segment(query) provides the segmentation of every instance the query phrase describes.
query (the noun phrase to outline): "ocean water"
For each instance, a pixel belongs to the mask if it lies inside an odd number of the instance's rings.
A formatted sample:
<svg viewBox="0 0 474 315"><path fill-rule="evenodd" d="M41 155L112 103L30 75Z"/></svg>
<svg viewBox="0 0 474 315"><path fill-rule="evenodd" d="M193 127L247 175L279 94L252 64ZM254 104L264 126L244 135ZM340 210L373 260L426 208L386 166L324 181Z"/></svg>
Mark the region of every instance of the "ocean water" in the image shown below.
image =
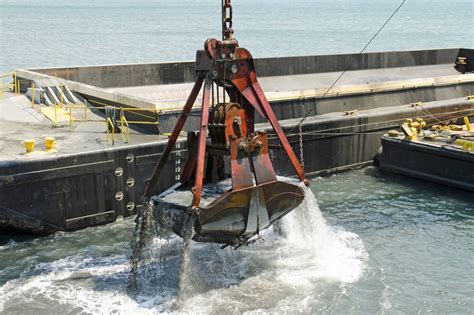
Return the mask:
<svg viewBox="0 0 474 315"><path fill-rule="evenodd" d="M213 245L192 243L184 270L180 270L182 244L180 239L155 239L150 261L141 279L142 288L136 295L126 292L129 272L130 243L134 227L133 219L71 233L60 233L42 238L0 233L0 314L157 314L161 313L270 314L471 314L474 307L474 194L417 180L381 173L372 167L327 177L313 179L306 203L284 219L278 230L269 230L257 244L234 251ZM0 72L21 68L192 60L195 52L208 37L218 37L220 33L220 1L126 0L0 0ZM334 0L308 1L234 0L234 30L240 43L258 57L358 52L402 1L384 0ZM367 49L373 51L454 47L474 47L473 0L409 0Z"/></svg>
<svg viewBox="0 0 474 315"><path fill-rule="evenodd" d="M236 250L209 244L191 243L185 266L180 269L182 241L178 238L156 238L148 250L150 256L138 277L139 291L134 294L128 293L130 242L134 226L133 219L71 233L63 233L41 238L30 238L4 234L0 238L0 314L7 314L307 314L472 314L474 282L474 207L472 194L421 181L383 173L370 167L323 178L314 179L304 203L281 221L278 229L269 229L256 244Z"/></svg>
<svg viewBox="0 0 474 315"><path fill-rule="evenodd" d="M18 68L50 67L123 63L144 63L195 59L195 50L201 48L206 38L220 37L220 0L60 0L0 0L0 73ZM235 34L242 46L248 48L255 57L260 57L359 52L378 29L402 1L393 0L233 0ZM407 0L403 7L366 50L371 51L401 50L452 47L474 47L473 11L474 2L470 0Z"/></svg>

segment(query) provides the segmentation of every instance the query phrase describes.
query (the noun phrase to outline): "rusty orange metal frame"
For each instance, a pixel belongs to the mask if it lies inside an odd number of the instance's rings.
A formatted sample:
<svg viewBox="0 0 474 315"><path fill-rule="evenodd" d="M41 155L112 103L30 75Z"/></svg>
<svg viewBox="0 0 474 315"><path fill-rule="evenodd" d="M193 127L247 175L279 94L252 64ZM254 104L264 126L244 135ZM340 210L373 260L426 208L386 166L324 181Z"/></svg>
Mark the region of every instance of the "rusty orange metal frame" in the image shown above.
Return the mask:
<svg viewBox="0 0 474 315"><path fill-rule="evenodd" d="M303 170L280 125L257 79L251 54L244 48L239 47L235 39L231 38L223 41L212 39L205 41L205 50L197 51L196 66L197 79L161 157L151 177L146 186L144 196L150 198L152 190L181 131L204 82L204 89L202 101L201 118L197 140L197 155L191 154L192 158L187 163L181 178L188 181L194 171L195 176L193 189L194 197L192 204L193 208L199 207L204 179L204 169L206 149L206 141L208 133L209 105L214 84L230 96L230 102L243 103L244 108L252 107L269 121L289 158L300 180L307 182ZM256 152L255 143L259 147L260 153L253 156L252 160L238 165L232 164L232 177L235 182L234 189L250 186L250 178L247 174L254 168L257 181L267 182L276 179L272 165L267 153L267 139L266 134L252 134L255 139L248 141L247 136L247 129L252 132L254 128L253 121L245 110L235 108L226 115L226 141L232 161L237 160L239 150L245 146L254 148L246 153ZM235 118L244 122L241 126L241 133L238 137L232 130L232 122ZM256 168L252 164L258 164L262 167ZM214 105L214 94L212 102Z"/></svg>

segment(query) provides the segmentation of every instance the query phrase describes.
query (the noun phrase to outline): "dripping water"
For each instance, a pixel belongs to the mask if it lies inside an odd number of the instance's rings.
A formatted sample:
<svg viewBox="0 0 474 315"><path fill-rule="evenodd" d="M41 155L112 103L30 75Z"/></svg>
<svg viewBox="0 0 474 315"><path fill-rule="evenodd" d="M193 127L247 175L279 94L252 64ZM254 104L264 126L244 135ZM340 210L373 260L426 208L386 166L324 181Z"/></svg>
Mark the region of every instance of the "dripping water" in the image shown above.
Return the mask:
<svg viewBox="0 0 474 315"><path fill-rule="evenodd" d="M368 257L363 244L356 234L329 225L323 217L314 195L310 189L305 187L305 198L301 205L273 226L262 232L260 240L251 245L235 250L229 248L221 249L215 244L198 243L191 241L191 232L184 239L172 237L170 232L161 226L155 215L151 204L147 206L137 219L131 264L130 287L135 289L143 287L149 288L161 286L163 292L172 292L168 296L172 301L169 305L169 311L192 312L196 311L211 312L219 305L215 303L204 303L207 298L214 298L234 304L241 299L242 305L236 307L244 312L246 302L252 304L261 303L262 293L253 292L253 287L267 286L285 294L294 294L295 286L305 290L316 290L327 280L342 284L356 282L363 275ZM252 291L244 296L233 296L235 289L243 292ZM290 307L296 302L287 301ZM193 231L188 225L188 231Z"/></svg>

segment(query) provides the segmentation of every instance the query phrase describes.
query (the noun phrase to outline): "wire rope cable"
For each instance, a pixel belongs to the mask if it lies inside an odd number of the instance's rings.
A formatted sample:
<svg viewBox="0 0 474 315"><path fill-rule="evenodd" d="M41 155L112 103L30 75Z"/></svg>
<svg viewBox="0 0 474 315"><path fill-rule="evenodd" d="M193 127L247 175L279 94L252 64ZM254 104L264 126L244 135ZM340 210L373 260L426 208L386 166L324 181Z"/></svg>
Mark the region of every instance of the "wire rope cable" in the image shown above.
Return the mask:
<svg viewBox="0 0 474 315"><path fill-rule="evenodd" d="M405 4L406 0L403 0L400 4L390 16L377 31L360 51L357 55L361 55L379 34L390 21L402 7ZM311 113L314 109L310 109L297 126L299 130L300 158L300 162L304 171L304 162L303 141L303 136L302 125L303 123ZM348 70L344 70L329 87L323 94L320 98L320 100L325 98L325 97L337 83L344 75ZM319 103L315 102L314 107Z"/></svg>

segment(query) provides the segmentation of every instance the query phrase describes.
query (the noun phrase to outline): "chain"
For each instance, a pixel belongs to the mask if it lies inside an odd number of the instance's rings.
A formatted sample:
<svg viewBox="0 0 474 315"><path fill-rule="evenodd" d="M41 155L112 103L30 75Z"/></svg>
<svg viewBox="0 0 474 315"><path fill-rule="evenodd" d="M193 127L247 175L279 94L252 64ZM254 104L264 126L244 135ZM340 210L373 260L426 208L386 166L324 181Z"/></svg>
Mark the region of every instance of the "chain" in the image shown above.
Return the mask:
<svg viewBox="0 0 474 315"><path fill-rule="evenodd" d="M299 129L299 137L300 155L300 163L303 170L304 172L304 161L303 142L303 138L302 125L303 123L311 113L312 111L312 109L311 108L301 120L298 125Z"/></svg>
<svg viewBox="0 0 474 315"><path fill-rule="evenodd" d="M299 127L299 137L300 155L300 163L303 170L304 172L304 163L303 140L302 128L302 124L300 124Z"/></svg>
<svg viewBox="0 0 474 315"><path fill-rule="evenodd" d="M233 33L232 24L232 9L231 0L222 0L222 32L223 40L232 38Z"/></svg>

